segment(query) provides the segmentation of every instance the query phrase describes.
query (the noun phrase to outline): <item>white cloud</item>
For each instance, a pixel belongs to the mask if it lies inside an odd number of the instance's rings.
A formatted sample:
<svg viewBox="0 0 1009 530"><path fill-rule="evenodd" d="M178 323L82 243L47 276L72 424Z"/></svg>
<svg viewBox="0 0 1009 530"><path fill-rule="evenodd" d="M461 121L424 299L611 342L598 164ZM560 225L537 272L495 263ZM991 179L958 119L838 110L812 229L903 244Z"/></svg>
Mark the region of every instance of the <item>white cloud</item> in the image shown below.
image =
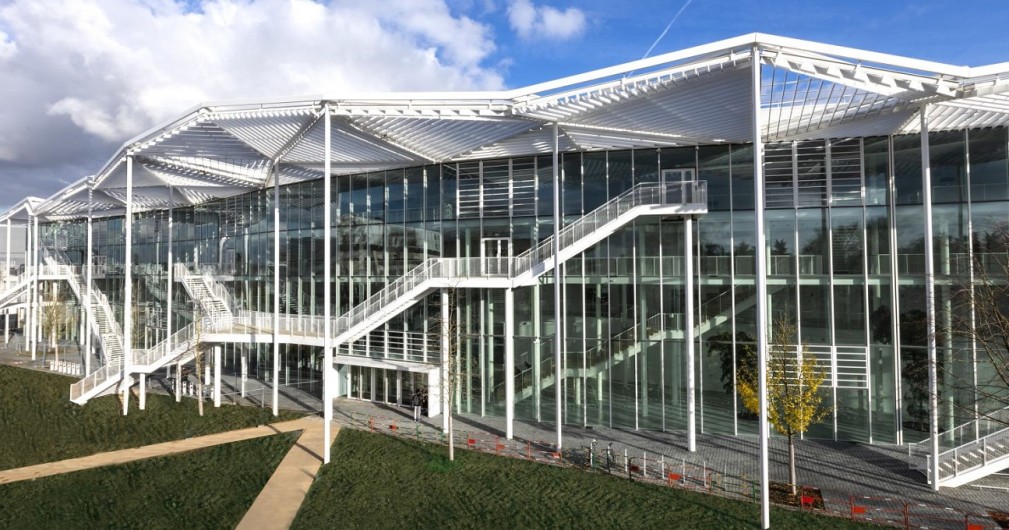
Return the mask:
<svg viewBox="0 0 1009 530"><path fill-rule="evenodd" d="M570 7L562 11L549 5L537 6L529 0L513 0L510 5L508 11L510 25L522 39L555 39L560 40L569 39L581 35L586 27L586 18L584 12L579 9Z"/></svg>
<svg viewBox="0 0 1009 530"><path fill-rule="evenodd" d="M171 118L202 101L236 98L330 94L353 91L496 89L504 85L500 72L487 64L495 50L492 28L452 10L444 0L391 0L382 2L285 0L205 0L200 3L165 0L8 0L0 3L0 98L7 103L0 111L0 178L32 168L79 167L96 158L103 161L123 140ZM47 195L57 188L51 183L38 194ZM68 181L83 175L60 175Z"/></svg>
<svg viewBox="0 0 1009 530"><path fill-rule="evenodd" d="M0 31L0 61L6 60L11 58L17 53L17 46L4 31Z"/></svg>

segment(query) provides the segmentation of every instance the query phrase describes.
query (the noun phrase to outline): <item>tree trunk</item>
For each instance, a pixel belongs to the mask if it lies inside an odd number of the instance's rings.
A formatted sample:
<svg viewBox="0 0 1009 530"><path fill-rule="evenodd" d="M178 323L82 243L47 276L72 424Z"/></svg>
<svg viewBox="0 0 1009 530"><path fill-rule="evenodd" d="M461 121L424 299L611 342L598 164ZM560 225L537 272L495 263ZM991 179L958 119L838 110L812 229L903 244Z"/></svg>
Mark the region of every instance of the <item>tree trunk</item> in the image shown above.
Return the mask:
<svg viewBox="0 0 1009 530"><path fill-rule="evenodd" d="M793 496L797 495L797 482L796 469L795 456L794 435L790 434L789 433L788 437L789 479L791 490Z"/></svg>
<svg viewBox="0 0 1009 530"><path fill-rule="evenodd" d="M203 384L202 379L197 373L196 377L197 383L197 392L198 412L201 417L204 415L203 390Z"/></svg>
<svg viewBox="0 0 1009 530"><path fill-rule="evenodd" d="M445 411L448 415L448 435L449 439L448 443L449 447L449 460L454 462L454 447L453 424L453 418L451 412L451 400L450 398L448 409Z"/></svg>

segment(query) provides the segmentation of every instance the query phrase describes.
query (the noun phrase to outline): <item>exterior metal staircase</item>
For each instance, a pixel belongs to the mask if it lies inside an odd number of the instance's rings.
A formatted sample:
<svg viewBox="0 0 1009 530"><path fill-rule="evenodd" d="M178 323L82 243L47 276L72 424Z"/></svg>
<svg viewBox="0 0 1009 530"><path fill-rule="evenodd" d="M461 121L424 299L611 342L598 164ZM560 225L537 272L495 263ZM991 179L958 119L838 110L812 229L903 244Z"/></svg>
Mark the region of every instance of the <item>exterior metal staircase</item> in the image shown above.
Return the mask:
<svg viewBox="0 0 1009 530"><path fill-rule="evenodd" d="M32 278L30 274L22 273L22 274L6 278L4 290L0 293L0 308L5 308L14 305L26 303L22 298L27 294Z"/></svg>
<svg viewBox="0 0 1009 530"><path fill-rule="evenodd" d="M232 302L231 297L224 287L213 280L209 272L193 273L187 265L179 263L174 265L174 273L176 280L182 283L190 297L199 304L202 314L198 318L149 349L136 349L132 352L135 372L150 373L172 362L186 362L195 356L197 344L203 339L201 335L215 331L229 331L233 323Z"/></svg>
<svg viewBox="0 0 1009 530"><path fill-rule="evenodd" d="M939 453L939 469L938 484L942 487L957 487L991 475L1009 468L1009 406L984 415L982 418L968 422L946 432L940 434L940 447L945 449ZM909 446L909 454L912 458L924 454L925 472L928 483L932 484L931 467L931 455L927 453L930 446L931 437Z"/></svg>
<svg viewBox="0 0 1009 530"><path fill-rule="evenodd" d="M91 318L92 330L98 339L102 354L103 366L89 374L80 381L72 385L70 393L71 401L78 404L84 404L91 398L100 395L113 388L116 383L123 379L123 332L106 297L93 282L92 287L92 298L84 304ZM83 282L76 274L68 274L67 281L80 300L87 300L87 291L82 288Z"/></svg>
<svg viewBox="0 0 1009 530"><path fill-rule="evenodd" d="M212 331L225 330L231 327L233 320L233 314L231 308L233 304L231 297L226 288L214 281L209 270L201 273L193 273L186 264L176 263L174 271L176 280L182 283L190 297L199 304L204 316L210 320Z"/></svg>
<svg viewBox="0 0 1009 530"><path fill-rule="evenodd" d="M333 322L334 344L342 344L360 337L379 326L437 289L456 287L498 287L507 288L534 284L539 276L598 243L637 217L645 215L694 215L707 213L706 183L701 181L671 183L643 183L634 187L561 229L559 251L555 257L553 236L513 258L433 258L425 261Z"/></svg>
<svg viewBox="0 0 1009 530"><path fill-rule="evenodd" d="M555 257L553 237L549 238L518 256L497 258L430 258L345 314L325 323L319 317L285 316L277 333L293 332L316 339L324 334L325 326L330 326L335 345L349 344L364 336L439 288L467 287L508 288L535 284L539 276L596 244L638 217L648 215L699 215L707 212L706 184L702 181L639 184L560 230L560 251ZM272 314L242 311L236 319L230 294L207 271L194 273L185 264L175 264L174 274L203 312L202 317L152 348L134 351L133 371L149 372L191 354L200 333L228 333L236 330L235 324L250 329L272 329ZM112 387L115 382L122 379L122 333L104 296L95 288L96 299L90 305L100 330L103 347L113 354L105 365L71 387L71 399L76 403L82 403ZM75 291L80 297L82 293L78 282Z"/></svg>

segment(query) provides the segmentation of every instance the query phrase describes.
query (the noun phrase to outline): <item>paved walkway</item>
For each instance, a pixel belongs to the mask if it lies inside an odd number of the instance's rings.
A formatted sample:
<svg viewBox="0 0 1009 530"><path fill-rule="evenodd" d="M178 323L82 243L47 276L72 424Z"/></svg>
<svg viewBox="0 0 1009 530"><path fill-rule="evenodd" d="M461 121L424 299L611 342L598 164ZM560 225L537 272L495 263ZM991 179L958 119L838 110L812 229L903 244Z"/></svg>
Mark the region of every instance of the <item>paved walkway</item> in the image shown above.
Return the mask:
<svg viewBox="0 0 1009 530"><path fill-rule="evenodd" d="M315 417L311 426L305 429L296 444L279 465L263 489L237 527L238 530L279 529L288 529L293 522L298 511L322 464L321 450L324 438L322 419ZM334 426L331 433L334 438L340 427Z"/></svg>
<svg viewBox="0 0 1009 530"><path fill-rule="evenodd" d="M304 430L316 425L321 426L318 419L302 418L302 419L196 437L133 448L101 453L88 456L0 471L0 484L8 483L112 465L161 456L262 437L285 432ZM321 449L321 438L316 444Z"/></svg>
<svg viewBox="0 0 1009 530"><path fill-rule="evenodd" d="M971 487L944 488L934 493L926 483L923 475L909 467L906 446L813 440L803 440L796 443L798 476L800 483L819 487L825 495L846 499L849 495L894 498L932 505L946 506L973 513L985 513L989 508L1004 511L1009 507L1009 491L1000 489L979 489ZM565 450L585 451L594 443L597 450L611 446L620 463L625 450L639 462L645 452L652 463L662 455L667 462L681 462L737 476L759 477L759 438L755 436L739 436L698 433L696 453L687 451L685 433L591 427L587 428L565 425L563 430ZM340 399L335 402L334 420L342 425L368 429L369 418L373 418L375 429L389 432L389 425L394 423L406 433L418 433L421 438L438 439L443 418L425 418L418 424L412 423L412 414L409 408L363 401ZM466 414L456 416L455 429L459 440L475 439L477 443L491 445L504 441L504 418ZM528 442L533 452L550 453L554 445L556 430L553 421L535 422L515 421L515 438L523 450ZM773 437L770 444L771 480L787 482L787 445L783 437ZM1002 477L1000 486L1009 487L1009 477ZM459 447L466 441L457 441Z"/></svg>

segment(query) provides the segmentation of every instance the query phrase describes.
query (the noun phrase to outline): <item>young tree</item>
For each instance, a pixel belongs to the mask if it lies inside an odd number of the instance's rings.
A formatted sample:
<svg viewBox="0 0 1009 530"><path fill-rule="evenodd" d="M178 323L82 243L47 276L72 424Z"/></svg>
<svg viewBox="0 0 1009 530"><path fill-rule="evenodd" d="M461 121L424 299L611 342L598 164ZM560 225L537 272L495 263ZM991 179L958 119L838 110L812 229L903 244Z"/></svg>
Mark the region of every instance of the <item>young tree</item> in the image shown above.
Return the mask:
<svg viewBox="0 0 1009 530"><path fill-rule="evenodd" d="M789 480L793 495L797 495L797 485L794 438L825 417L830 410L823 406L823 398L819 391L827 375L805 344L795 347L796 327L788 318L780 318L773 321L771 341L769 345L767 359L767 380L768 422L781 434L787 437L789 456ZM753 370L740 371L738 382L739 393L745 407L755 414L759 414L759 395L757 363L753 363Z"/></svg>
<svg viewBox="0 0 1009 530"><path fill-rule="evenodd" d="M41 323L43 336L48 338L50 348L54 353L54 361L59 363L59 339L70 327L73 314L67 307L67 300L59 293L58 284L52 283L49 287L50 294L49 299L42 307L42 319Z"/></svg>
<svg viewBox="0 0 1009 530"><path fill-rule="evenodd" d="M201 306L198 302L194 301L193 319L194 325L194 331L193 340L191 348L194 356L196 387L196 397L198 405L198 412L201 417L204 415L204 385L203 376L205 368L207 346L203 340L203 330L205 323Z"/></svg>
<svg viewBox="0 0 1009 530"><path fill-rule="evenodd" d="M944 367L940 364L938 369L954 381L953 386L961 390L970 390L975 393L973 399L968 399L972 414L975 402L983 402L988 410L999 410L1009 407L1009 223L1000 221L992 223L983 230L974 233L973 250L970 275L962 274L953 280L952 302L948 319L937 319L937 336L947 333L957 349L976 351L976 360L970 370L954 370L955 366ZM1009 425L1009 415L1003 413L993 414L980 411L981 417ZM976 370L976 383L972 378Z"/></svg>
<svg viewBox="0 0 1009 530"><path fill-rule="evenodd" d="M443 414L447 414L448 424L448 436L449 460L454 462L454 442L453 393L459 381L460 369L456 353L458 349L458 331L455 318L459 292L455 289L448 289L448 320L443 322L444 311L440 313L438 320L440 333L447 333L448 338L445 342L439 336L439 345L447 344L447 365L443 368L444 372L441 392L448 394L447 407Z"/></svg>

